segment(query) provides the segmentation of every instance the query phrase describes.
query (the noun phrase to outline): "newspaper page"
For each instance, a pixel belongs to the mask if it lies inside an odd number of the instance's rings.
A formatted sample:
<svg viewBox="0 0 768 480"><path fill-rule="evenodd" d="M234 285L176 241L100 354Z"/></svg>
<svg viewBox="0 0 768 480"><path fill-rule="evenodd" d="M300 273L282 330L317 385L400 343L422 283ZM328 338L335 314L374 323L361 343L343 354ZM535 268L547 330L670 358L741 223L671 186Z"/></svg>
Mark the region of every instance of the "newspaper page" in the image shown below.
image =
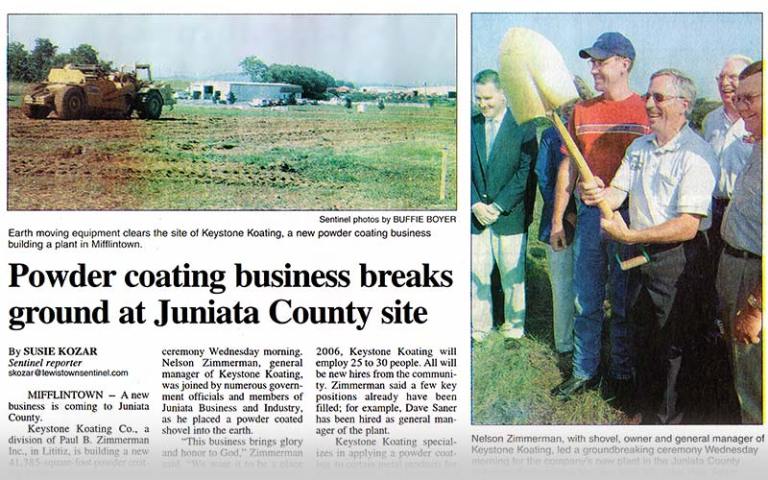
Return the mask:
<svg viewBox="0 0 768 480"><path fill-rule="evenodd" d="M760 478L766 465L762 312L762 73L764 9L760 2L646 2L641 6L604 2L309 2L133 2L128 4L10 0L4 4L5 56L2 167L2 292L1 478L254 478L419 478L710 477Z"/></svg>

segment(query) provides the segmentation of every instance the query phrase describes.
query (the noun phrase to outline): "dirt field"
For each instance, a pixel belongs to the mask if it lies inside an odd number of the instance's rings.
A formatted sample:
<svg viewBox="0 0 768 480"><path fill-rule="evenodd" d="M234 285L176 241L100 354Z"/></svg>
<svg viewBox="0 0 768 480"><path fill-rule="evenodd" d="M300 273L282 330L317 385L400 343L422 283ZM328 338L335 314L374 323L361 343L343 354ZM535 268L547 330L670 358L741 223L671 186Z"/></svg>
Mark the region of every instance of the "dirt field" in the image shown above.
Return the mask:
<svg viewBox="0 0 768 480"><path fill-rule="evenodd" d="M455 108L433 109L391 108L382 112L357 114L344 109L299 108L288 111L249 110L179 107L155 121L131 120L86 120L70 121L26 119L18 108L9 108L8 207L13 210L260 209L367 209L412 208L444 209L455 207ZM437 197L441 156L444 148L449 162L446 199Z"/></svg>

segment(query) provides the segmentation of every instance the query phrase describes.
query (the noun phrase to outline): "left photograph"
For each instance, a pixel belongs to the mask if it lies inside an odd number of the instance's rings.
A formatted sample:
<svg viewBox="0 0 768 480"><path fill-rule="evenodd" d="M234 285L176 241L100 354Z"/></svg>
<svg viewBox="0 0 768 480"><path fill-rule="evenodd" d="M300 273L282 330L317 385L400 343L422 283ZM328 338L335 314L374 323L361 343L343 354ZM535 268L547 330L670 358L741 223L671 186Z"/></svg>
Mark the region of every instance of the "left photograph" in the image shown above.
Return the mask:
<svg viewBox="0 0 768 480"><path fill-rule="evenodd" d="M456 209L456 15L15 15L8 15L7 74L8 81L7 204L9 210L452 210Z"/></svg>

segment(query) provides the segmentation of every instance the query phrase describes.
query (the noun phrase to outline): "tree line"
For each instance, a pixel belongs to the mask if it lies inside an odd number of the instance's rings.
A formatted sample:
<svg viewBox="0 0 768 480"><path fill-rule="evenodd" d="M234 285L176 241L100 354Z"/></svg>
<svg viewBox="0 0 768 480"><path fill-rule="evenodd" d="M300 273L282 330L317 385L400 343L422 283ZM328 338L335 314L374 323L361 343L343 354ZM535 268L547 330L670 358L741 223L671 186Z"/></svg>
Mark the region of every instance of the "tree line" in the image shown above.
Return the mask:
<svg viewBox="0 0 768 480"><path fill-rule="evenodd" d="M248 56L239 63L243 74L248 75L252 82L288 83L301 86L303 90L303 97L311 99L324 99L327 89L341 86L355 86L350 82L335 79L328 73L305 66L273 64L268 66L256 56Z"/></svg>
<svg viewBox="0 0 768 480"><path fill-rule="evenodd" d="M59 47L46 38L37 38L33 49L29 52L21 42L10 42L7 49L8 69L8 77L10 81L37 82L44 80L51 68L62 67L67 64L96 64L107 70L112 70L112 62L102 60L94 47L88 44L82 44L72 49L67 53L59 53ZM251 81L259 82L287 83L302 86L303 96L310 99L322 99L329 88L344 86L355 87L351 82L335 79L328 73L305 66L273 64L268 66L256 56L250 56L243 59L239 64L243 73L249 76Z"/></svg>
<svg viewBox="0 0 768 480"><path fill-rule="evenodd" d="M97 51L90 44L82 44L72 49L67 53L58 53L59 47L46 38L39 38L35 40L35 45L31 52L26 50L25 46L19 42L10 42L7 49L8 69L8 76L10 81L39 82L46 78L50 69L63 66L70 63L75 64L96 64L109 71L112 67L112 62L100 59Z"/></svg>

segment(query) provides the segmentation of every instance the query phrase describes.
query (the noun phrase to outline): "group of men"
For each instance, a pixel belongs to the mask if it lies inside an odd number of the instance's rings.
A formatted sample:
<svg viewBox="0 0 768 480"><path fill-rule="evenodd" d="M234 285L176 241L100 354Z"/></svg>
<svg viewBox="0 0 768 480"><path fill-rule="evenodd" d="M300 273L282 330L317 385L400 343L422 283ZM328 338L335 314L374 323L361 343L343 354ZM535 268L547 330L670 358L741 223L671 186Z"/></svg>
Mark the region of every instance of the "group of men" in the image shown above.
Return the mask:
<svg viewBox="0 0 768 480"><path fill-rule="evenodd" d="M537 177L543 202L540 239L549 244L548 257L553 294L553 329L563 381L551 393L563 402L598 386L607 400L648 424L684 423L686 407L679 399L686 380L686 364L707 359L697 355L698 339L719 327L730 346L731 367L743 423L762 423L762 358L759 344L762 326L762 182L762 65L738 54L727 58L717 79L723 106L707 114L702 137L688 125L697 94L694 82L678 69L662 69L654 73L644 96L631 91L629 77L637 55L631 41L617 31L601 34L592 46L579 51L579 56L589 61L597 96L576 103L568 114L568 130L594 175L593 183L582 180L554 128L543 132L539 142L533 121L519 126L507 106L497 72L486 69L475 76L475 100L480 113L472 118L472 333L474 342L482 342L494 327L492 273L497 269L503 294L504 320L497 329L513 343L525 333L525 252ZM601 359L605 350L609 359L601 374ZM603 346L603 327L609 332L607 345ZM600 206L608 205L611 215L601 214Z"/></svg>

